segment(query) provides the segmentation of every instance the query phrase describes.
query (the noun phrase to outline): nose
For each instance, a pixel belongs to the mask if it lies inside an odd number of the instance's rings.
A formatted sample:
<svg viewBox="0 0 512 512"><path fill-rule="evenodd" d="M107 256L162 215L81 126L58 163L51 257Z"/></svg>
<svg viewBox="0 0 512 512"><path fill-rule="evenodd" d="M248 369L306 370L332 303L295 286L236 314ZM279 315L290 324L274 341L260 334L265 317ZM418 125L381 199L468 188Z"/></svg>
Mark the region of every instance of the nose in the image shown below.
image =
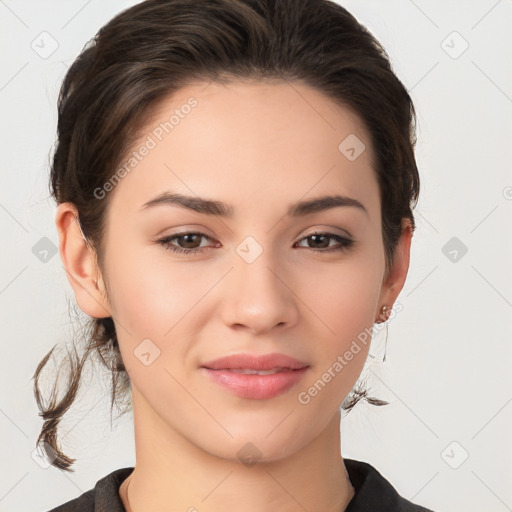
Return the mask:
<svg viewBox="0 0 512 512"><path fill-rule="evenodd" d="M222 314L225 324L235 329L245 329L254 334L259 334L268 331L277 326L292 326L297 322L299 314L296 296L293 291L293 279L290 273L282 270L271 255L271 251L263 251L261 255L250 264L242 259L235 261L234 267L229 274L222 289Z"/></svg>

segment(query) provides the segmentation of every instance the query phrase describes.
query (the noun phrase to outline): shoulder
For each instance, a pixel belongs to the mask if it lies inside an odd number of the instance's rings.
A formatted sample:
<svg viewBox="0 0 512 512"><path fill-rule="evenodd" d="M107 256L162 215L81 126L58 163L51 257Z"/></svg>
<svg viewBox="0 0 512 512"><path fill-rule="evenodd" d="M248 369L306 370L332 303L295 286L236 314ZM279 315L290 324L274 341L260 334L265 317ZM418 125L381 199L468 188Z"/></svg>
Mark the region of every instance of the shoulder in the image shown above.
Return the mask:
<svg viewBox="0 0 512 512"><path fill-rule="evenodd" d="M114 471L97 481L94 487L77 497L50 510L50 512L126 512L118 492L121 484L129 475L133 471L134 467L126 467Z"/></svg>
<svg viewBox="0 0 512 512"><path fill-rule="evenodd" d="M373 512L393 510L395 512L434 512L431 510L416 504L402 497L387 479L375 468L371 465L365 462L352 459L343 459L351 482L355 490L355 494L347 507L345 512Z"/></svg>

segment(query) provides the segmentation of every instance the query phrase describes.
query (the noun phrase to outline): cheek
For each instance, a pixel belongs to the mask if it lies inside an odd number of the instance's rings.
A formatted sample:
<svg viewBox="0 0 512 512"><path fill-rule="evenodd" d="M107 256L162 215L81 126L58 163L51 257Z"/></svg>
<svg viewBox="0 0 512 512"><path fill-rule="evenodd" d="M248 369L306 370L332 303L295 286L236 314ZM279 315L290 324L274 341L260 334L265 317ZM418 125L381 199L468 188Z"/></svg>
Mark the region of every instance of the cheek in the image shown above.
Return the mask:
<svg viewBox="0 0 512 512"><path fill-rule="evenodd" d="M199 320L201 299L212 285L213 276L193 276L191 271L184 272L179 270L179 264L172 267L154 248L150 251L142 250L137 254L134 250L114 265L110 265L109 282L113 297L113 315L116 321L121 354L131 381L148 403L153 403L157 397L167 397L170 402L177 403L188 398L178 382L185 382L187 354L187 348L201 324Z"/></svg>
<svg viewBox="0 0 512 512"><path fill-rule="evenodd" d="M297 293L318 317L319 321L324 324L325 339L339 340L341 333L346 341L348 335L357 335L358 331L369 325L373 325L376 306L381 289L383 268L383 263L370 252L365 253L361 252L344 260L339 264L326 263L322 265L317 262L314 268L304 269L304 274L313 276L306 281L300 280L300 291Z"/></svg>
<svg viewBox="0 0 512 512"><path fill-rule="evenodd" d="M311 346L317 362L315 371L309 383L320 379L324 382L329 382L329 391L323 395L325 399L332 393L341 399L348 393L359 376L367 356L381 287L383 263L372 255L360 253L360 257L354 257L337 266L318 265L314 273L315 278L303 284L298 294L309 307L303 311L312 320L307 320L306 325L311 325L316 347Z"/></svg>
<svg viewBox="0 0 512 512"><path fill-rule="evenodd" d="M117 329L121 354L131 380L142 393L147 392L149 401L154 390L168 389L169 397L179 398L184 391L170 375L182 383L185 379L191 363L190 348L199 337L207 319L211 318L211 311L206 312L205 307L209 302L206 296L226 270L199 272L200 267L192 264L171 262L164 248L150 247L135 251L123 251L126 256L118 258L116 263L109 266L109 287L113 296L113 315L119 328ZM116 255L114 250L111 255L113 262Z"/></svg>
<svg viewBox="0 0 512 512"><path fill-rule="evenodd" d="M131 337L141 336L162 338L169 337L180 320L186 316L194 314L194 307L208 291L217 278L210 273L198 272L198 267L184 263L171 262L163 248L147 246L137 251L126 251L125 255L116 259L115 251L110 253L109 280L112 296L113 314L118 321L125 326Z"/></svg>

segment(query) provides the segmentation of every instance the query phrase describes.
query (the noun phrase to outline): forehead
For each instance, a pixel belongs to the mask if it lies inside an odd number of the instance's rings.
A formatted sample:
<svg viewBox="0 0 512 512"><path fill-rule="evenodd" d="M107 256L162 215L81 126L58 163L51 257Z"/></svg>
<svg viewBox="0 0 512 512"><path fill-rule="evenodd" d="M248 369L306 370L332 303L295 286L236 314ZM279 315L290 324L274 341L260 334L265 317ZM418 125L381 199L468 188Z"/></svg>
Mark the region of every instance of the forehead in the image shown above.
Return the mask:
<svg viewBox="0 0 512 512"><path fill-rule="evenodd" d="M372 164L372 149L367 131L359 117L353 112L300 81L291 82L266 80L222 83L212 82L199 82L188 85L162 100L151 111L138 131L138 139L121 161L119 168L124 165L123 177L116 186L111 200L115 209L136 209L156 194L169 190L185 194L218 199L230 204L261 205L262 198L267 205L273 201L289 204L304 196L322 195L328 192L354 196L372 202L378 201L378 187Z"/></svg>

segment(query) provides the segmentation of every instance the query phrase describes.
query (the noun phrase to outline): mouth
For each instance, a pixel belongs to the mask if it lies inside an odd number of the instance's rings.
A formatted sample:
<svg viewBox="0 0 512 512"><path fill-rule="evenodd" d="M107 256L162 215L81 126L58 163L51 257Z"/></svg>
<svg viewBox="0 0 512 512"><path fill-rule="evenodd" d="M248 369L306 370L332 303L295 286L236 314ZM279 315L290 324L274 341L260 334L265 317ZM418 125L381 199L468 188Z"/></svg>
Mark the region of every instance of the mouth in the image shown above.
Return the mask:
<svg viewBox="0 0 512 512"><path fill-rule="evenodd" d="M213 370L241 370L245 372L268 372L275 373L281 371L296 370L309 366L309 364L287 355L278 353L260 354L239 353L222 357L213 361L203 362L202 367Z"/></svg>
<svg viewBox="0 0 512 512"><path fill-rule="evenodd" d="M249 368L233 368L213 369L201 366L200 370L213 382L229 393L245 399L261 400L274 398L288 391L300 382L309 369L309 365L298 369L284 368L276 368L265 370L257 370Z"/></svg>
<svg viewBox="0 0 512 512"><path fill-rule="evenodd" d="M300 381L311 366L305 362L284 354L276 353L261 354L239 353L222 357L218 359L203 363L200 369L210 380L231 393L243 398L263 400L273 398L288 391Z"/></svg>
<svg viewBox="0 0 512 512"><path fill-rule="evenodd" d="M219 369L207 368L215 371L223 371L247 375L270 375L282 372L289 371L295 371L295 369L287 368L277 368L266 370L257 370L249 368L242 368L244 369L236 368L227 368Z"/></svg>

